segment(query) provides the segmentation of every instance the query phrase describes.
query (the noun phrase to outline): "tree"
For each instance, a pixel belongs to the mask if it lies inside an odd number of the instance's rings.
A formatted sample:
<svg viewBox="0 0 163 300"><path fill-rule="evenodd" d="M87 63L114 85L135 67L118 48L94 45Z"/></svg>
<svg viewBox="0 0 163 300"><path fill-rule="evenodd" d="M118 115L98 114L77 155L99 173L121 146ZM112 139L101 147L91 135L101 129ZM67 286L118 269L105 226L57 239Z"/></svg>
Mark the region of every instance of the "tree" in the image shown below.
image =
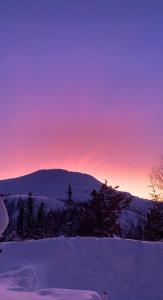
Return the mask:
<svg viewBox="0 0 163 300"><path fill-rule="evenodd" d="M34 238L35 232L34 214L34 204L33 200L32 193L29 193L29 195L27 201L25 211L26 209L25 218L25 223L24 234L26 239L30 239Z"/></svg>
<svg viewBox="0 0 163 300"><path fill-rule="evenodd" d="M158 194L156 190L157 184L155 180L155 179L154 175L150 175L150 183L151 183L149 187L150 187L152 191L151 191L150 195L152 199L152 200L157 202L157 201L161 200L161 193Z"/></svg>
<svg viewBox="0 0 163 300"><path fill-rule="evenodd" d="M155 181L154 181L152 176L150 177L151 183L150 187L152 190L151 195L153 202L152 206L150 210L147 214L147 219L145 224L144 233L144 238L147 240L155 241L159 240L163 238L163 204L160 200L160 194L157 194L156 190L156 186Z"/></svg>
<svg viewBox="0 0 163 300"><path fill-rule="evenodd" d="M156 167L152 168L151 176L150 177L155 185L155 186L161 190L163 190L163 156L162 156L159 163Z"/></svg>
<svg viewBox="0 0 163 300"><path fill-rule="evenodd" d="M44 202L41 202L41 203L38 207L35 223L36 238L40 238L40 239L45 237L46 231L46 215L45 206Z"/></svg>
<svg viewBox="0 0 163 300"><path fill-rule="evenodd" d="M25 205L23 200L21 200L19 208L19 212L17 217L16 226L16 231L18 236L22 239L24 239L25 231Z"/></svg>
<svg viewBox="0 0 163 300"><path fill-rule="evenodd" d="M147 213L147 218L144 230L144 236L145 240L156 241L158 241L162 239L163 237L163 210L159 202L154 202L152 207L149 213Z"/></svg>
<svg viewBox="0 0 163 300"><path fill-rule="evenodd" d="M72 188L70 184L69 185L68 190L67 194L68 192L68 197L66 201L65 202L65 216L63 232L64 236L69 237L74 235L73 217L73 214L74 202L72 198Z"/></svg>
<svg viewBox="0 0 163 300"><path fill-rule="evenodd" d="M48 211L46 218L46 233L47 237L54 237L56 233L56 222L57 212L53 211L53 209L50 209L50 211Z"/></svg>
<svg viewBox="0 0 163 300"><path fill-rule="evenodd" d="M111 236L120 234L120 227L118 222L118 218L122 209L125 209L128 205L130 201L130 197L128 197L125 193L119 192L114 188L110 186L107 186L106 181L101 187L99 191L94 190L91 194L91 199L88 203L84 203L81 207L81 214L79 234L83 236Z"/></svg>

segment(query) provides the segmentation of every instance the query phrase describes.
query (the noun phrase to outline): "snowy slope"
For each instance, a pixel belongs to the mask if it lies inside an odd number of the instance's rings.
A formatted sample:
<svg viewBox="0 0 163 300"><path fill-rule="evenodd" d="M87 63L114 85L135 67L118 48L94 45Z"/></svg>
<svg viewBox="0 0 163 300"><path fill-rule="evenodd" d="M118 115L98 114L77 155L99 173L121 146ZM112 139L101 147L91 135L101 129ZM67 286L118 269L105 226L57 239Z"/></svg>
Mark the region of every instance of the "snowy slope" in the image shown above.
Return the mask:
<svg viewBox="0 0 163 300"><path fill-rule="evenodd" d="M11 290L24 292L36 292L42 290L46 290L48 295L53 295L52 289L92 290L100 294L104 291L108 292L108 300L163 300L163 286L162 282L163 274L163 268L162 264L163 258L163 243L155 243L125 240L121 239L95 238L72 238L70 239L58 238L56 239L49 239L37 241L18 242L8 243L4 244L4 248L0 258L0 284L9 285Z"/></svg>
<svg viewBox="0 0 163 300"><path fill-rule="evenodd" d="M121 228L121 233L123 237L125 237L127 232L129 232L135 225L135 229L138 225L140 220L145 221L146 215L146 214L152 205L152 201L148 200L138 199L140 198L133 197L130 205L127 209L122 211L120 217L119 216L119 221ZM28 199L28 195L9 195L5 197L5 202L7 206L7 209L9 213L10 220L12 223L15 222L15 218L17 217L19 204L19 200L21 199L26 200ZM37 204L44 202L46 205L48 211L51 207L55 210L63 210L64 206L64 202L63 201L52 198L45 197L41 196L33 196L34 202Z"/></svg>
<svg viewBox="0 0 163 300"><path fill-rule="evenodd" d="M40 195L52 198L64 199L67 197L68 185L71 184L73 189L73 195L76 200L87 200L89 197L91 191L96 188L98 189L101 184L98 180L93 177L89 175L76 172L70 172L65 170L55 169L53 170L41 170L21 177L5 180L0 180L0 192L3 193L16 194L20 193L27 194L31 192L35 195Z"/></svg>
<svg viewBox="0 0 163 300"><path fill-rule="evenodd" d="M139 220L145 221L146 219L146 215L152 207L153 203L153 201L151 200L142 199L138 197L131 196L132 201L127 209L122 211L119 220L122 229L126 230L131 228L132 225L137 226L139 222Z"/></svg>
<svg viewBox="0 0 163 300"><path fill-rule="evenodd" d="M45 203L47 208L49 209L52 208L56 210L59 209L63 209L64 205L64 201L53 198L42 196L34 196L33 194L33 199L35 203L39 204L39 203L43 202ZM16 210L20 199L23 200L23 201L28 199L29 195L27 194L18 194L16 195L8 195L4 197L5 203L6 203L10 204L13 208L14 209Z"/></svg>
<svg viewBox="0 0 163 300"><path fill-rule="evenodd" d="M73 192L73 197L75 201L86 201L90 199L90 194L93 189L99 189L102 184L93 177L89 175L76 172L72 172L61 170L42 170L28 175L13 179L5 180L0 180L0 193L12 193L6 197L8 204L7 206L10 212L10 218L13 219L13 215L17 215L17 210L19 198L27 199L27 196L30 191L32 192L37 203L42 201L46 204L47 208L59 209L63 209L64 206L63 201L67 196L68 185L71 184ZM132 201L128 209L122 212L120 218L120 222L125 231L129 229L133 223L136 227L140 219L144 219L145 214L147 213L152 204L152 201L143 199L136 197L130 195L132 197ZM123 193L127 196L129 196L128 193ZM15 193L15 195L11 194Z"/></svg>
<svg viewBox="0 0 163 300"><path fill-rule="evenodd" d="M133 196L132 201L127 210L123 210L120 217L119 221L121 225L121 229L125 231L130 229L129 228L134 224L136 227L140 219L144 219L146 215L146 214L152 205L152 201L150 200L146 200L138 198ZM20 199L26 200L28 199L28 195L19 194L17 195L11 195L5 196L5 203L7 204L7 208L9 212L10 218L10 219L14 219L14 216L17 216L18 208L18 204ZM42 196L33 196L34 201L38 204L42 202L46 204L47 209L53 208L55 210L59 210L57 209L63 210L64 206L64 202L61 200L56 200L58 199Z"/></svg>

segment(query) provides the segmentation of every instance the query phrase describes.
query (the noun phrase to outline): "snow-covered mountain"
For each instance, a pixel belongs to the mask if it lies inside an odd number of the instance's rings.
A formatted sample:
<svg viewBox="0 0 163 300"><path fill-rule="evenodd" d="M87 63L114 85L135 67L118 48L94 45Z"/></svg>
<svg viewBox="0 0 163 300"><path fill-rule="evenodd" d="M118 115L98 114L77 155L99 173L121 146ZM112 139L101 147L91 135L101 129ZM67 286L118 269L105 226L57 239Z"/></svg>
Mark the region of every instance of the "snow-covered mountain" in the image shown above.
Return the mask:
<svg viewBox="0 0 163 300"><path fill-rule="evenodd" d="M17 242L7 243L3 244L3 250L0 256L0 287L2 300L11 300L20 299L25 300L29 299L48 300L89 300L100 300L98 294L102 295L104 291L107 292L106 297L101 299L112 300L163 300L163 286L162 282L163 274L163 268L161 263L163 259L163 242L147 242L118 239L100 238L57 238L36 241ZM71 290L91 290L95 292L77 292Z"/></svg>
<svg viewBox="0 0 163 300"><path fill-rule="evenodd" d="M86 200L90 197L90 192L94 189L98 189L101 184L97 179L90 175L77 172L72 172L60 169L52 169L50 170L42 170L23 176L16 178L4 180L0 180L0 193L19 194L20 192L27 195L30 191L35 195L39 195L52 198L63 199L67 198L68 185L71 184L73 191L73 195L74 199L79 200Z"/></svg>
<svg viewBox="0 0 163 300"><path fill-rule="evenodd" d="M97 179L90 175L77 172L70 172L65 170L57 169L50 170L41 170L21 177L5 180L0 180L0 193L5 193L10 194L5 198L7 201L7 206L10 211L10 218L16 213L18 205L19 199L27 199L29 192L32 192L34 199L37 203L42 202L46 204L47 208L60 209L64 207L63 199L66 199L67 195L68 185L71 184L73 192L73 199L76 201L85 201L89 200L91 191L94 189L100 189L101 183ZM126 229L133 225L137 225L140 219L144 218L152 204L152 201L143 199L129 195L129 194L125 192L126 196L131 196L132 201L128 209L123 211L120 217L120 221L122 228Z"/></svg>

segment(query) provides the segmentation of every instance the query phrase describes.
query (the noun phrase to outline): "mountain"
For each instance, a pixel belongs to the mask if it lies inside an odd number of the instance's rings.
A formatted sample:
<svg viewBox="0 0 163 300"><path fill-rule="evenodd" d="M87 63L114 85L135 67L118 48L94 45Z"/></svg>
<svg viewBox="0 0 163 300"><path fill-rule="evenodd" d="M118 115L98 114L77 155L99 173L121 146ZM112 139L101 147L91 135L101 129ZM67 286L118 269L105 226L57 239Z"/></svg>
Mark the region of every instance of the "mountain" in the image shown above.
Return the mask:
<svg viewBox="0 0 163 300"><path fill-rule="evenodd" d="M35 195L39 195L49 197L51 198L64 199L67 197L68 185L71 184L73 192L74 199L79 200L86 200L89 198L90 194L93 189L99 189L101 183L97 179L90 175L77 172L72 172L60 169L53 169L49 170L42 170L23 176L16 178L4 180L0 180L0 194L17 194L21 193L23 194L27 194L31 192Z"/></svg>
<svg viewBox="0 0 163 300"><path fill-rule="evenodd" d="M64 207L64 202L59 200L63 200L67 198L68 185L71 184L73 192L73 199L76 201L86 201L90 199L90 194L93 189L99 189L101 185L99 181L90 175L77 172L70 172L65 170L57 169L50 170L41 170L21 177L5 180L0 180L0 194L10 194L5 197L5 201L10 217L10 222L15 220L18 212L20 198L27 201L29 191L32 192L34 201L38 204L39 203L44 202L49 210L51 207L55 210L60 209L61 211ZM133 196L128 193L124 192L124 196L132 199L131 203L127 209L122 211L120 216L119 221L121 225L122 233L128 231L132 227L134 231L134 228L138 225L140 220L144 220L146 218L146 214L152 205L152 201L139 198Z"/></svg>

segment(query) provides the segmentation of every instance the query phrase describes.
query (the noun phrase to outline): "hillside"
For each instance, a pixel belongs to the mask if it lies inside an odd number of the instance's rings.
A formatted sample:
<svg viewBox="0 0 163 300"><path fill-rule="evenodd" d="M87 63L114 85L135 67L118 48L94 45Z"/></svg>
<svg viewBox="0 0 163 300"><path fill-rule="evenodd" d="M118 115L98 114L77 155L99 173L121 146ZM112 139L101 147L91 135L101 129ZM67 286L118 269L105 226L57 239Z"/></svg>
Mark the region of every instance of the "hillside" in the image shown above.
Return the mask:
<svg viewBox="0 0 163 300"><path fill-rule="evenodd" d="M119 222L121 225L122 232L125 231L134 226L137 226L140 219L144 220L146 214L152 205L152 201L151 200L147 200L132 196L132 201L127 209L122 211L119 220ZM10 221L14 222L15 216L17 216L20 199L24 201L28 199L28 195L19 194L17 195L9 195L4 198L9 213L10 219ZM57 198L52 198L41 196L33 196L34 202L37 204L44 202L46 205L47 210L51 209L58 210L58 209L62 211L64 208L64 202L56 199Z"/></svg>
<svg viewBox="0 0 163 300"><path fill-rule="evenodd" d="M85 174L77 172L70 172L65 170L57 169L52 169L50 170L42 170L23 176L16 178L4 180L0 180L0 193L19 194L20 192L27 195L30 191L35 195L44 196L52 198L65 199L67 196L68 185L71 184L73 189L73 195L76 200L88 200L90 193L93 189L97 189L100 187L101 183L96 179L92 176Z"/></svg>
<svg viewBox="0 0 163 300"><path fill-rule="evenodd" d="M163 269L161 263L163 259L163 243L154 243L118 239L100 238L72 238L70 239L59 238L55 239L49 239L37 241L18 242L6 243L0 258L0 283L6 289L6 293L8 292L7 288L15 293L23 299L23 292L27 292L31 292L31 296L36 293L40 295L51 296L57 294L56 289L91 290L101 294L105 291L109 292L107 300L162 300L163 290L162 280L163 276ZM64 300L69 299L60 297Z"/></svg>
<svg viewBox="0 0 163 300"><path fill-rule="evenodd" d="M100 189L101 183L93 177L89 175L76 172L72 172L61 170L42 170L20 177L12 179L4 180L0 180L0 193L5 193L10 194L4 198L10 215L10 220L14 221L14 217L17 213L19 205L19 199L27 200L28 196L28 192L32 192L34 200L37 204L43 201L46 205L47 209L63 209L64 205L63 199L66 199L67 195L68 185L71 184L73 193L73 199L76 201L86 201L90 199L90 194L93 189ZM145 216L152 204L152 201L139 198L131 195L127 193L123 193L125 197L131 197L132 201L127 210L123 210L120 218L120 222L122 231L128 231L131 226L137 226L140 219L144 219Z"/></svg>

